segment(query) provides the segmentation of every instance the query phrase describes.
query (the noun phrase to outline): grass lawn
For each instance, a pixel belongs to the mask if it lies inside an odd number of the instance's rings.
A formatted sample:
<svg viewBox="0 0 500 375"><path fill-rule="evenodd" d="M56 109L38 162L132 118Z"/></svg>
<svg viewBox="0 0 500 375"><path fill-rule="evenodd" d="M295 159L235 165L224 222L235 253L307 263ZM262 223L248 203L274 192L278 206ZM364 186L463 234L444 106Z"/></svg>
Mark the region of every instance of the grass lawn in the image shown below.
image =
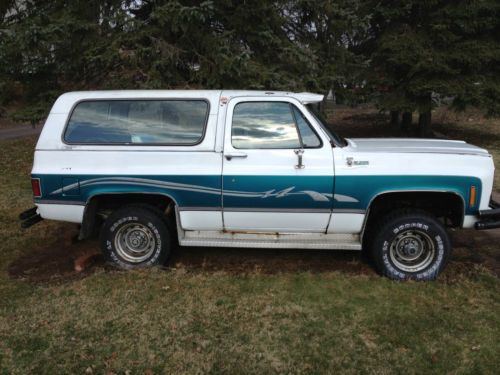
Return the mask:
<svg viewBox="0 0 500 375"><path fill-rule="evenodd" d="M100 262L79 276L70 271L76 254L94 249L97 243L70 244L75 226L45 221L24 232L18 228L17 213L32 206L29 179L35 138L0 142L0 225L0 374L119 373L141 374L164 373L402 373L498 373L500 346L500 284L496 268L476 258L498 260L498 237L478 239L473 230L459 239L454 257L438 281L429 283L393 282L377 276L357 253L220 249L185 249L175 254L166 271L158 269L129 272L113 271ZM470 134L477 144L492 147L499 162L498 130L480 127L481 136L476 136L476 128L465 123L460 134ZM453 128L445 123L438 128L455 136Z"/></svg>

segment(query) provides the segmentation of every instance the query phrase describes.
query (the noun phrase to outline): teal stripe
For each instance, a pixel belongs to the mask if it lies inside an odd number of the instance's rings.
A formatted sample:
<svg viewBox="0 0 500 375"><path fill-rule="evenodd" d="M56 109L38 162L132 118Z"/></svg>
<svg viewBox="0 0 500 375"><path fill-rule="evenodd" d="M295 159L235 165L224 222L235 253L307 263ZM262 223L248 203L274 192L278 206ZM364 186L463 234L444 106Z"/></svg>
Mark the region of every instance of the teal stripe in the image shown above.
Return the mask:
<svg viewBox="0 0 500 375"><path fill-rule="evenodd" d="M267 208L271 210L280 208L291 209L333 209L333 185L334 179L330 176L235 176L223 176L224 193L223 202L224 207L233 208ZM230 194L235 191L258 192L269 192L268 196L260 197L241 197Z"/></svg>
<svg viewBox="0 0 500 375"><path fill-rule="evenodd" d="M93 195L107 193L156 193L169 195L182 207L216 207L270 209L329 209L366 210L371 201L379 194L390 191L445 191L459 194L467 203L470 186L475 185L478 190L477 204L474 208L466 207L466 214L476 214L482 188L480 178L465 176L338 176L334 178L327 176L226 176L215 175L203 176L190 175L186 176L167 175L163 176L154 175L134 176L115 175L111 176L95 175L36 175L41 180L43 200L86 202ZM49 194L75 182L80 185L55 194ZM151 183L128 183L138 179L151 180ZM334 183L336 195L341 195L337 200L333 199ZM223 186L225 194L222 200L220 193ZM100 180L89 185L89 180ZM194 187L186 189L184 185Z"/></svg>
<svg viewBox="0 0 500 375"><path fill-rule="evenodd" d="M149 193L164 194L169 196L176 201L179 206L221 207L222 203L220 192L222 187L221 182L221 176L217 175L191 176L179 176L167 175L161 176L143 175L139 176L109 175L46 175L34 174L31 176L40 178L42 189L42 200L49 200L73 201L78 200L86 202L93 196L98 194L125 193ZM167 182L177 184L184 184L198 186L213 193L191 191L168 188L161 186L151 186L113 181L114 178L141 179L145 179L160 182ZM67 189L63 192L52 194L51 193L67 185L67 181L74 182L75 178L80 184L77 194L75 193L75 189ZM109 181L97 181L97 183L86 185L89 181L97 179L109 179Z"/></svg>
<svg viewBox="0 0 500 375"><path fill-rule="evenodd" d="M394 176L389 175L385 176L336 176L335 181L335 189L337 194L344 194L356 198L359 202L355 203L345 202L334 202L334 208L358 208L366 209L372 200L379 194L390 191L417 191L421 190L453 192L461 196L467 205L469 198L469 194L470 186L474 185L478 190L478 195L476 206L472 208L466 206L466 214L476 214L481 194L482 184L479 178L467 176Z"/></svg>

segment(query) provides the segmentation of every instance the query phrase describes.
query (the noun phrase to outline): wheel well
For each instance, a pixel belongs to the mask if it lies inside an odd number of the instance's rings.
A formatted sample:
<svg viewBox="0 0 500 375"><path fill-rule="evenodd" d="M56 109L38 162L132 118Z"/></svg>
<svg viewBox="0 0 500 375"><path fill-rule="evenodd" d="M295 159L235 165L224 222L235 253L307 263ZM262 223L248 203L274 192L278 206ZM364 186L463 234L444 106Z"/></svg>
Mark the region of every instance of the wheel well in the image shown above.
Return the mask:
<svg viewBox="0 0 500 375"><path fill-rule="evenodd" d="M175 214L174 209L175 205L175 201L168 196L160 194L150 194L136 193L114 194L100 194L90 198L86 205L83 220L80 230L79 239L84 239L96 234L106 217L113 211L126 205L135 204L147 205L152 206L164 212L168 219L175 221Z"/></svg>
<svg viewBox="0 0 500 375"><path fill-rule="evenodd" d="M397 209L408 208L413 208L423 210L431 214L442 221L445 226L452 227L461 227L463 222L464 214L464 202L461 196L455 193L449 192L395 192L393 193L385 193L378 196L371 202L366 223L365 228L370 228L373 221Z"/></svg>

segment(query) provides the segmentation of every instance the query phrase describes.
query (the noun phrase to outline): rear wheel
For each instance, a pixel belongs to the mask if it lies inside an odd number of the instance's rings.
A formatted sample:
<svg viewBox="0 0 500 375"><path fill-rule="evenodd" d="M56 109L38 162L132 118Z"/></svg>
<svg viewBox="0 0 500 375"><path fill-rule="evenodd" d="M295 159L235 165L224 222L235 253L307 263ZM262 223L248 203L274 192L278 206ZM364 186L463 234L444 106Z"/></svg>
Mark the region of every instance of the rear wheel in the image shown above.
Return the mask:
<svg viewBox="0 0 500 375"><path fill-rule="evenodd" d="M374 231L372 249L372 254L377 270L382 274L392 279L401 280L411 279L416 280L434 280L447 263L451 249L449 238L443 225L433 217L422 211L396 211L384 218L378 228Z"/></svg>
<svg viewBox="0 0 500 375"><path fill-rule="evenodd" d="M166 222L162 217L160 212L153 207L130 205L114 211L106 220L101 231L100 240L103 253L108 261L121 268L127 269L153 266L164 264L170 252L171 247L170 232Z"/></svg>

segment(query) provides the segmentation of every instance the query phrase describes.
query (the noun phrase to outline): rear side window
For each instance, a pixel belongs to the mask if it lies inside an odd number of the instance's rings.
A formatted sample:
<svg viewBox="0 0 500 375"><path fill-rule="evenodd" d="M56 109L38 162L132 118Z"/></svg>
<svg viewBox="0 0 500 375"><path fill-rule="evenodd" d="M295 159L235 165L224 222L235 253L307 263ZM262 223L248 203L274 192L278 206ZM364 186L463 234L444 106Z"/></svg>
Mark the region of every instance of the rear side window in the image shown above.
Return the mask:
<svg viewBox="0 0 500 375"><path fill-rule="evenodd" d="M209 107L207 102L202 100L101 100L99 101L85 101L77 104L72 113L65 131L64 140L71 144L130 144L163 145L195 145L202 141L207 123Z"/></svg>

